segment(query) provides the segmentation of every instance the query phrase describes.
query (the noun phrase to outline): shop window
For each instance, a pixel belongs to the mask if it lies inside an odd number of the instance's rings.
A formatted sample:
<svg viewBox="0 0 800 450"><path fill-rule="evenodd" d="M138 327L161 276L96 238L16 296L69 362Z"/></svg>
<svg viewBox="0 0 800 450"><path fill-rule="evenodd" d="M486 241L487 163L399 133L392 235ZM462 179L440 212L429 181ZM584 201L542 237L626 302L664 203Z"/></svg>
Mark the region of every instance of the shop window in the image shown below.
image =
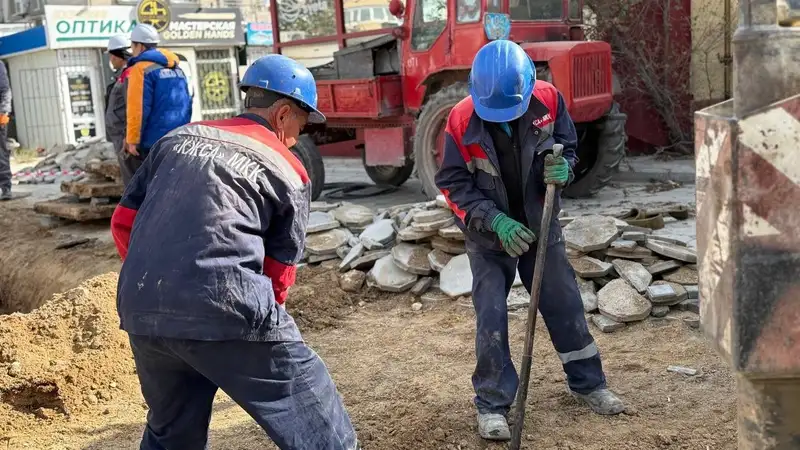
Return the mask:
<svg viewBox="0 0 800 450"><path fill-rule="evenodd" d="M278 0L278 14L281 42L289 42L296 40L322 36L332 36L336 34L333 0Z"/></svg>
<svg viewBox="0 0 800 450"><path fill-rule="evenodd" d="M509 0L509 11L511 20L525 21L560 20L563 14L563 4L561 0Z"/></svg>
<svg viewBox="0 0 800 450"><path fill-rule="evenodd" d="M232 75L232 55L229 49L219 50L196 50L196 59L197 78L200 92L201 114L203 120L210 120L231 117L238 113L238 104L235 86L235 81Z"/></svg>
<svg viewBox="0 0 800 450"><path fill-rule="evenodd" d="M446 26L447 15L446 0L421 0L416 5L414 16L411 46L413 50L425 50L429 49L444 30Z"/></svg>
<svg viewBox="0 0 800 450"><path fill-rule="evenodd" d="M457 0L457 23L473 23L478 21L480 17L480 0ZM490 4L493 0L489 0Z"/></svg>

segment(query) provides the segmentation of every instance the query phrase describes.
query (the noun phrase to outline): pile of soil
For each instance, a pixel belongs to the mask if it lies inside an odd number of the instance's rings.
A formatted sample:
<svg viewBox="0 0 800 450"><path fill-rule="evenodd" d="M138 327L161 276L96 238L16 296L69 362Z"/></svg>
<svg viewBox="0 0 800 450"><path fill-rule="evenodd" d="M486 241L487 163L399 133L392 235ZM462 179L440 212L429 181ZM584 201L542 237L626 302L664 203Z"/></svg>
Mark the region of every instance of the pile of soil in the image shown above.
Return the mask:
<svg viewBox="0 0 800 450"><path fill-rule="evenodd" d="M28 314L17 313L0 316L0 435L7 424L18 419L16 425L27 423L31 415L46 418L62 415L67 416L98 408L113 398L119 391L136 392L134 365L129 347L126 333L120 330L116 307L117 273L109 273L88 280L76 288L54 296L40 308Z"/></svg>

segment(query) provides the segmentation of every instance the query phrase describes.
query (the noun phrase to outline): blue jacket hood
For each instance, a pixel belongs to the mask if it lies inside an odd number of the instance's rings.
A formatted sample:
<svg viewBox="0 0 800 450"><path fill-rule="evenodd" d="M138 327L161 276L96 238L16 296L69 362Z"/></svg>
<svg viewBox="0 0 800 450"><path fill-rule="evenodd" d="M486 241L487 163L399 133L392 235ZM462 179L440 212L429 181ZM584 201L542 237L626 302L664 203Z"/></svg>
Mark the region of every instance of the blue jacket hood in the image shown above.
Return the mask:
<svg viewBox="0 0 800 450"><path fill-rule="evenodd" d="M135 57L130 58L128 62L128 66L132 66L138 62L145 61L155 63L168 68L176 68L179 63L179 58L172 52L168 50L156 48L153 48L146 50L139 55Z"/></svg>

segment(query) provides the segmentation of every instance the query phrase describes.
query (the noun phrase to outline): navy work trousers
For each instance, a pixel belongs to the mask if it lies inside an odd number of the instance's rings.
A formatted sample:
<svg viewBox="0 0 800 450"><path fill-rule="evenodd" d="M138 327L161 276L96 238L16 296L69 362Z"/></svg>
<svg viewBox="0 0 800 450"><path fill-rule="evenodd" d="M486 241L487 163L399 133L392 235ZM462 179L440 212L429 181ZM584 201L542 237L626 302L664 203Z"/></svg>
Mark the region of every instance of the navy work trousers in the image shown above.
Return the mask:
<svg viewBox="0 0 800 450"><path fill-rule="evenodd" d="M476 350L477 363L472 379L476 394L475 403L479 413L507 414L514 400L519 383L519 379L510 355L507 308L507 298L515 278L518 263L520 277L526 289L530 292L535 261L536 245L518 259L511 257L504 252L483 249L467 240L467 248L473 279L473 302L477 317ZM585 394L604 387L606 382L599 353L588 328L574 272L568 261L563 242L555 242L548 247L540 297L539 310L549 331L554 346L562 362L570 388L576 392Z"/></svg>
<svg viewBox="0 0 800 450"><path fill-rule="evenodd" d="M281 450L353 450L357 448L356 434L336 388L321 358L302 342L193 341L129 335L143 395L149 407L146 424L140 450L201 450L207 448L207 439L213 399L218 389L222 389L256 421Z"/></svg>

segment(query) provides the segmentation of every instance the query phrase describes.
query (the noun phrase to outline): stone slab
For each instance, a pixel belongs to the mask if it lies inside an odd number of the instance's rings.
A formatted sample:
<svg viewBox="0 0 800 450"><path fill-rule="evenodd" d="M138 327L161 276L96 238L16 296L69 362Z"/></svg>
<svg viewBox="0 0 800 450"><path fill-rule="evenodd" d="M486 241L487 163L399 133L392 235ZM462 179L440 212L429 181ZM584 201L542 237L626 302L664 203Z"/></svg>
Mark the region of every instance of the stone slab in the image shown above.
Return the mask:
<svg viewBox="0 0 800 450"><path fill-rule="evenodd" d="M423 277L417 281L415 285L412 287L411 292L413 295L420 296L427 292L431 288L433 284L433 278L429 277Z"/></svg>
<svg viewBox="0 0 800 450"><path fill-rule="evenodd" d="M317 263L332 260L338 258L338 255L335 253L330 254L316 255L312 254L308 256L307 261L310 263Z"/></svg>
<svg viewBox="0 0 800 450"><path fill-rule="evenodd" d="M635 260L643 260L650 257L653 255L652 251L646 248L638 246L631 250L622 250L613 248L609 248L605 250L606 256L617 258L621 258Z"/></svg>
<svg viewBox="0 0 800 450"><path fill-rule="evenodd" d="M530 301L530 295L524 287L516 287L511 289L507 298L507 311L514 311L526 308L528 308Z"/></svg>
<svg viewBox="0 0 800 450"><path fill-rule="evenodd" d="M62 192L75 195L82 199L89 199L93 197L105 197L118 198L123 195L125 187L123 184L114 182L103 182L91 183L87 182L67 181L61 183L60 188Z"/></svg>
<svg viewBox="0 0 800 450"><path fill-rule="evenodd" d="M448 209L450 207L447 203L446 199L443 195L439 194L435 199L435 203L437 207Z"/></svg>
<svg viewBox="0 0 800 450"><path fill-rule="evenodd" d="M434 249L428 253L427 258L431 269L437 272L441 272L447 264L454 256L450 254L438 249Z"/></svg>
<svg viewBox="0 0 800 450"><path fill-rule="evenodd" d="M440 222L453 217L452 212L448 210L440 208L435 209L420 211L414 215L414 222L419 224L428 223Z"/></svg>
<svg viewBox="0 0 800 450"><path fill-rule="evenodd" d="M370 224L359 236L359 238L369 250L380 248L395 240L396 232L394 226L394 221L390 219L383 219Z"/></svg>
<svg viewBox="0 0 800 450"><path fill-rule="evenodd" d="M630 322L642 320L649 316L652 307L650 302L636 291L627 281L620 279L615 279L606 284L598 293L598 308L602 314L618 322Z"/></svg>
<svg viewBox="0 0 800 450"><path fill-rule="evenodd" d="M627 231L622 233L622 239L634 241L638 243L644 243L646 239L647 234L642 232L632 231Z"/></svg>
<svg viewBox="0 0 800 450"><path fill-rule="evenodd" d="M587 256L575 259L569 261L577 275L583 278L592 278L603 277L609 274L613 266L609 263Z"/></svg>
<svg viewBox="0 0 800 450"><path fill-rule="evenodd" d="M431 267L427 257L431 250L424 246L405 243L401 243L391 249L392 256L396 264L404 270L417 275L427 275L431 273Z"/></svg>
<svg viewBox="0 0 800 450"><path fill-rule="evenodd" d="M668 243L680 246L686 247L691 240L689 237L673 235L652 234L646 237L646 241L656 241Z"/></svg>
<svg viewBox="0 0 800 450"><path fill-rule="evenodd" d="M345 245L340 247L339 247L336 252L337 256L341 259L344 259L349 253L352 249L349 245Z"/></svg>
<svg viewBox="0 0 800 450"><path fill-rule="evenodd" d="M350 228L366 227L373 222L374 214L371 209L363 206L350 203L343 203L342 205L332 211L334 217L343 225Z"/></svg>
<svg viewBox="0 0 800 450"><path fill-rule="evenodd" d="M367 275L367 281L370 286L389 292L403 292L408 290L418 281L418 276L405 271L397 265L390 254L376 261L374 265Z"/></svg>
<svg viewBox="0 0 800 450"><path fill-rule="evenodd" d="M580 216L563 228L564 239L567 245L580 251L587 252L604 249L620 235L614 218L596 215Z"/></svg>
<svg viewBox="0 0 800 450"><path fill-rule="evenodd" d="M687 285L683 287L686 289L688 295L688 299L698 299L699 297L699 287L696 285Z"/></svg>
<svg viewBox="0 0 800 450"><path fill-rule="evenodd" d="M452 258L440 273L440 289L452 298L456 298L463 295L469 295L472 291L472 274L468 257L464 254Z"/></svg>
<svg viewBox="0 0 800 450"><path fill-rule="evenodd" d="M316 211L309 213L308 223L306 232L310 234L329 230L340 227L340 224L329 212Z"/></svg>
<svg viewBox="0 0 800 450"><path fill-rule="evenodd" d="M437 231L422 231L416 230L408 225L397 233L397 238L401 241L408 242L419 241L437 235Z"/></svg>
<svg viewBox="0 0 800 450"><path fill-rule="evenodd" d="M330 203L322 201L312 201L310 204L310 211L313 212L319 211L320 212L329 212L341 206L341 203Z"/></svg>
<svg viewBox="0 0 800 450"><path fill-rule="evenodd" d="M610 248L619 252L624 253L631 253L635 251L638 247L637 241L621 239L617 239L611 243Z"/></svg>
<svg viewBox="0 0 800 450"><path fill-rule="evenodd" d="M334 254L335 256L338 248L348 243L348 234L343 230L338 228L318 233L315 233L307 236L306 241L306 251L311 255L323 255Z"/></svg>
<svg viewBox="0 0 800 450"><path fill-rule="evenodd" d="M653 282L653 286L665 285L670 286L675 293L675 297L672 299L662 298L658 304L671 306L679 303L688 299L688 293L682 285L675 283L662 280L657 281ZM653 303L656 304L655 300Z"/></svg>
<svg viewBox="0 0 800 450"><path fill-rule="evenodd" d="M676 269L681 267L681 263L677 261L673 260L668 260L664 261L660 261L653 264L648 267L648 271L653 275L659 275Z"/></svg>
<svg viewBox="0 0 800 450"><path fill-rule="evenodd" d="M661 318L665 317L669 312L670 311L670 307L669 306L661 305L654 305L651 310L651 315L652 317Z"/></svg>
<svg viewBox="0 0 800 450"><path fill-rule="evenodd" d="M113 214L116 207L116 203L101 205L93 205L88 202L76 202L76 198L70 197L63 197L56 200L38 202L34 204L34 211L41 214L46 214L79 222L95 220L109 219Z"/></svg>
<svg viewBox="0 0 800 450"><path fill-rule="evenodd" d="M614 259L612 264L617 273L640 293L644 293L652 281L652 275L639 263L621 259Z"/></svg>
<svg viewBox="0 0 800 450"><path fill-rule="evenodd" d="M454 224L454 219L452 214L447 218L442 220L431 222L418 222L415 220L411 225L412 228L419 231L437 231L443 228L449 227ZM417 214L417 215L425 213L424 211Z"/></svg>
<svg viewBox="0 0 800 450"><path fill-rule="evenodd" d="M687 267L681 267L676 270L671 272L662 274L662 278L665 280L681 284L682 285L699 285L699 279L698 272L694 270Z"/></svg>
<svg viewBox="0 0 800 450"><path fill-rule="evenodd" d="M607 333L611 333L619 330L625 328L625 323L618 322L612 319L601 314L597 314L590 317L595 326L602 332Z"/></svg>
<svg viewBox="0 0 800 450"><path fill-rule="evenodd" d="M438 249L450 254L458 255L466 253L466 249L463 241L457 241L453 240L445 239L439 236L434 236L431 241L431 244L434 249Z"/></svg>
<svg viewBox="0 0 800 450"><path fill-rule="evenodd" d="M461 230L456 224L449 226L438 230L438 235L446 239L458 240L463 241L465 240L465 236Z"/></svg>
<svg viewBox="0 0 800 450"><path fill-rule="evenodd" d="M697 263L697 258L696 251L692 249L665 242L659 241L648 240L645 245L648 248L654 252L667 257L690 263Z"/></svg>
<svg viewBox="0 0 800 450"><path fill-rule="evenodd" d="M590 280L585 280L581 278L577 278L577 282L585 313L592 313L598 310L598 300L594 282Z"/></svg>
<svg viewBox="0 0 800 450"><path fill-rule="evenodd" d="M679 310L692 312L699 315L699 301L694 299L688 299L679 303L677 306Z"/></svg>
<svg viewBox="0 0 800 450"><path fill-rule="evenodd" d="M363 270L367 270L372 267L376 261L386 256L390 256L390 250L377 250L366 252L360 257L351 263L350 268L353 269Z"/></svg>
<svg viewBox="0 0 800 450"><path fill-rule="evenodd" d="M647 287L647 296L653 304L665 304L674 301L678 298L678 295L670 285L666 284L654 284Z"/></svg>
<svg viewBox="0 0 800 450"><path fill-rule="evenodd" d="M366 250L363 244L359 243L355 247L351 248L347 254L342 259L342 261L339 267L339 271L344 271L349 270L352 263L362 256Z"/></svg>

